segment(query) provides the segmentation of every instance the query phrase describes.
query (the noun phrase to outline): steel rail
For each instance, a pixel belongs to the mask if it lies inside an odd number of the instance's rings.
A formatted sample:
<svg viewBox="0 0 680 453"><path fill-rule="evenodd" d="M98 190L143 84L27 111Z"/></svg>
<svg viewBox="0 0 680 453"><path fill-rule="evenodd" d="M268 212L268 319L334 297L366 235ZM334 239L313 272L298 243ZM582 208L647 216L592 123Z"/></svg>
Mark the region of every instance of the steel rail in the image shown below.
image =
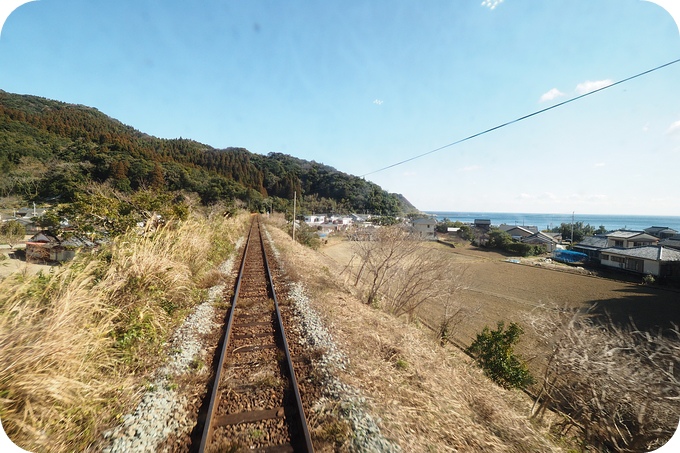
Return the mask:
<svg viewBox="0 0 680 453"><path fill-rule="evenodd" d="M262 229L258 228L262 245L262 249L267 276L275 306L276 315L286 357L286 361L293 390L298 408L298 421L303 431L304 443L303 445L304 451L311 453L314 451L303 407L302 401L297 382L292 360L285 333L282 319L267 256L264 246L264 241L262 237Z"/></svg>
<svg viewBox="0 0 680 453"><path fill-rule="evenodd" d="M203 453L212 434L212 423L214 419L214 413L217 408L219 400L219 385L221 374L223 367L234 318L233 314L235 309L245 268L246 259L254 226L254 221L250 229L246 242L237 280L231 306L227 315L227 324L222 341L222 345L218 362L215 373L214 382L211 392L206 420L204 425L198 452Z"/></svg>
<svg viewBox="0 0 680 453"><path fill-rule="evenodd" d="M295 375L292 359L284 329L282 318L270 268L259 218L252 221L242 259L231 306L227 315L227 324L223 338L218 362L215 372L214 380L198 452L202 453L205 451L212 439L215 426L228 421L237 422L246 422L283 415L284 411L283 407L266 410L257 411L248 415L243 414L233 414L216 417L215 413L220 402L221 392L219 387L221 372L225 362L236 308L247 258L256 223L260 242L264 268L271 296L273 300L281 343L285 357L290 389L295 397L295 407L292 411L289 423L298 424L301 432L300 439L291 438L291 443L287 448L293 448L297 451L313 453L314 449L305 416L298 384ZM268 450L277 451L279 447L269 447ZM241 347L240 349L249 349L254 347ZM295 410L298 414L292 414Z"/></svg>

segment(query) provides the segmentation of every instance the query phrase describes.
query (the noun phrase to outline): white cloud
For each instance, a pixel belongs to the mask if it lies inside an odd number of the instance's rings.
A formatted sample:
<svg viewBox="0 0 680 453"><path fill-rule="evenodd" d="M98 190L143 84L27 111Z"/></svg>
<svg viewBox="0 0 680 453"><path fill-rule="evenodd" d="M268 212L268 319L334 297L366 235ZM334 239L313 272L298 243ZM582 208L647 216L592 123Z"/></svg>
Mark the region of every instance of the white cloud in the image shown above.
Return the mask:
<svg viewBox="0 0 680 453"><path fill-rule="evenodd" d="M587 81L580 83L576 86L576 92L580 95L585 94L610 85L613 83L609 78L604 80L594 81Z"/></svg>
<svg viewBox="0 0 680 453"><path fill-rule="evenodd" d="M377 105L382 105L383 103L383 101L378 99L376 99L372 102Z"/></svg>
<svg viewBox="0 0 680 453"><path fill-rule="evenodd" d="M481 6L487 7L491 10L495 9L498 5L502 3L504 0L483 0L481 4Z"/></svg>
<svg viewBox="0 0 680 453"><path fill-rule="evenodd" d="M596 167L603 167L607 165L603 162L598 162L600 163L596 163L595 162L594 167L598 168Z"/></svg>
<svg viewBox="0 0 680 453"><path fill-rule="evenodd" d="M680 120L677 121L671 124L667 131L667 134L677 133L680 132Z"/></svg>
<svg viewBox="0 0 680 453"><path fill-rule="evenodd" d="M460 171L466 172L470 172L480 170L482 167L478 165L470 165L472 166L467 166L462 168Z"/></svg>
<svg viewBox="0 0 680 453"><path fill-rule="evenodd" d="M542 95L540 99L540 102L545 102L553 100L559 97L565 96L566 94L560 91L556 88L553 88L547 92Z"/></svg>

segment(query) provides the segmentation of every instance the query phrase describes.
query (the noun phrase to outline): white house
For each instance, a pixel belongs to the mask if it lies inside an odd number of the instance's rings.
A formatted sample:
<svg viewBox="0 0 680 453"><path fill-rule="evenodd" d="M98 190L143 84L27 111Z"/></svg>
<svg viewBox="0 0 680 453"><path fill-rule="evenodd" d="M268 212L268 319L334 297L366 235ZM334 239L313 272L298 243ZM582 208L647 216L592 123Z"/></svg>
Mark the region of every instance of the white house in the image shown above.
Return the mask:
<svg viewBox="0 0 680 453"><path fill-rule="evenodd" d="M640 231L623 230L619 230L604 235L607 239L607 243L608 247L617 247L628 248L655 245L659 242L659 238Z"/></svg>
<svg viewBox="0 0 680 453"><path fill-rule="evenodd" d="M533 235L533 234L539 232L537 231L534 232L524 227L520 226L512 226L502 231L504 231L509 234L513 239L517 240L521 240L528 237Z"/></svg>
<svg viewBox="0 0 680 453"><path fill-rule="evenodd" d="M319 225L325 223L326 219L326 215L322 214L315 214L317 215L311 214L313 215L306 215L304 218L305 223L309 225Z"/></svg>
<svg viewBox="0 0 680 453"><path fill-rule="evenodd" d="M548 253L554 251L559 243L558 236L551 234L544 233L539 231L529 236L521 238L521 241L525 243L537 245L543 245Z"/></svg>
<svg viewBox="0 0 680 453"><path fill-rule="evenodd" d="M431 239L435 239L435 228L437 221L433 218L419 218L412 221L412 225L413 231L421 237Z"/></svg>
<svg viewBox="0 0 680 453"><path fill-rule="evenodd" d="M332 215L330 218L330 223L336 224L339 225L349 225L353 223L352 217L346 216Z"/></svg>
<svg viewBox="0 0 680 453"><path fill-rule="evenodd" d="M643 274L650 274L659 277L678 276L674 275L678 272L680 261L680 251L656 245L649 245L629 248L613 247L605 248L600 251L600 261L602 265L630 271Z"/></svg>

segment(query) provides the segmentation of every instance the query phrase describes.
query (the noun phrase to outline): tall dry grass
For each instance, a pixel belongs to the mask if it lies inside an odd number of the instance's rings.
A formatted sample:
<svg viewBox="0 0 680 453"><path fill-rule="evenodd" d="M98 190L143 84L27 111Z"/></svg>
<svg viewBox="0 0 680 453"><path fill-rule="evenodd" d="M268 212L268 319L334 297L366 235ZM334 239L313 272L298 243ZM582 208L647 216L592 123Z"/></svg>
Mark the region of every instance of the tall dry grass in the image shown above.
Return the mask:
<svg viewBox="0 0 680 453"><path fill-rule="evenodd" d="M0 282L0 418L7 434L17 445L32 451L83 451L95 445L98 435L130 406L143 387L143 378L160 363L163 344L188 311L199 302L207 285L214 282L215 269L229 254L242 231L246 215L228 220L219 214L193 215L183 223L171 224L151 234L130 233L117 238L97 252L79 256L76 260L53 273L34 276L17 274Z"/></svg>
<svg viewBox="0 0 680 453"><path fill-rule="evenodd" d="M360 391L367 411L377 418L382 435L408 452L555 452L566 450L552 440L547 427L539 421L530 419L531 402L520 391L503 389L491 382L469 358L456 349L434 340L429 332L412 323L366 305L364 298L353 294L354 280L346 284L342 266L325 256L293 242L280 230L271 227L270 231L286 266L286 274L295 276L303 282L310 296L310 304L327 326L332 326L333 340L349 358L347 370L336 370L336 377L345 384ZM324 408L342 419L349 409L332 406L335 402Z"/></svg>

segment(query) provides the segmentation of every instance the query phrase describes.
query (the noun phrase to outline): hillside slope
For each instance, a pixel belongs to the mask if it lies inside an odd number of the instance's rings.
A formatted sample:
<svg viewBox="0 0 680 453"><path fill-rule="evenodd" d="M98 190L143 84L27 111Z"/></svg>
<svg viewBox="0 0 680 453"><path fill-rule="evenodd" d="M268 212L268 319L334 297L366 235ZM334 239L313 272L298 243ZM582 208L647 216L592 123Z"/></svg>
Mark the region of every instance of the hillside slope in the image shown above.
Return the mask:
<svg viewBox="0 0 680 453"><path fill-rule="evenodd" d="M119 190L127 192L146 187L197 192L204 204L240 199L253 210L264 210L266 205L283 211L295 193L302 199L302 209L338 212L369 212L385 215L396 215L416 210L403 196L388 193L375 184L339 171L332 167L273 152L266 156L254 154L243 148L218 149L189 139L161 139L143 133L87 106L68 104L35 96L11 94L0 90L0 172L7 176L0 182L0 197L17 196L29 200L57 198L61 201L71 201L80 187L90 182L108 182Z"/></svg>

